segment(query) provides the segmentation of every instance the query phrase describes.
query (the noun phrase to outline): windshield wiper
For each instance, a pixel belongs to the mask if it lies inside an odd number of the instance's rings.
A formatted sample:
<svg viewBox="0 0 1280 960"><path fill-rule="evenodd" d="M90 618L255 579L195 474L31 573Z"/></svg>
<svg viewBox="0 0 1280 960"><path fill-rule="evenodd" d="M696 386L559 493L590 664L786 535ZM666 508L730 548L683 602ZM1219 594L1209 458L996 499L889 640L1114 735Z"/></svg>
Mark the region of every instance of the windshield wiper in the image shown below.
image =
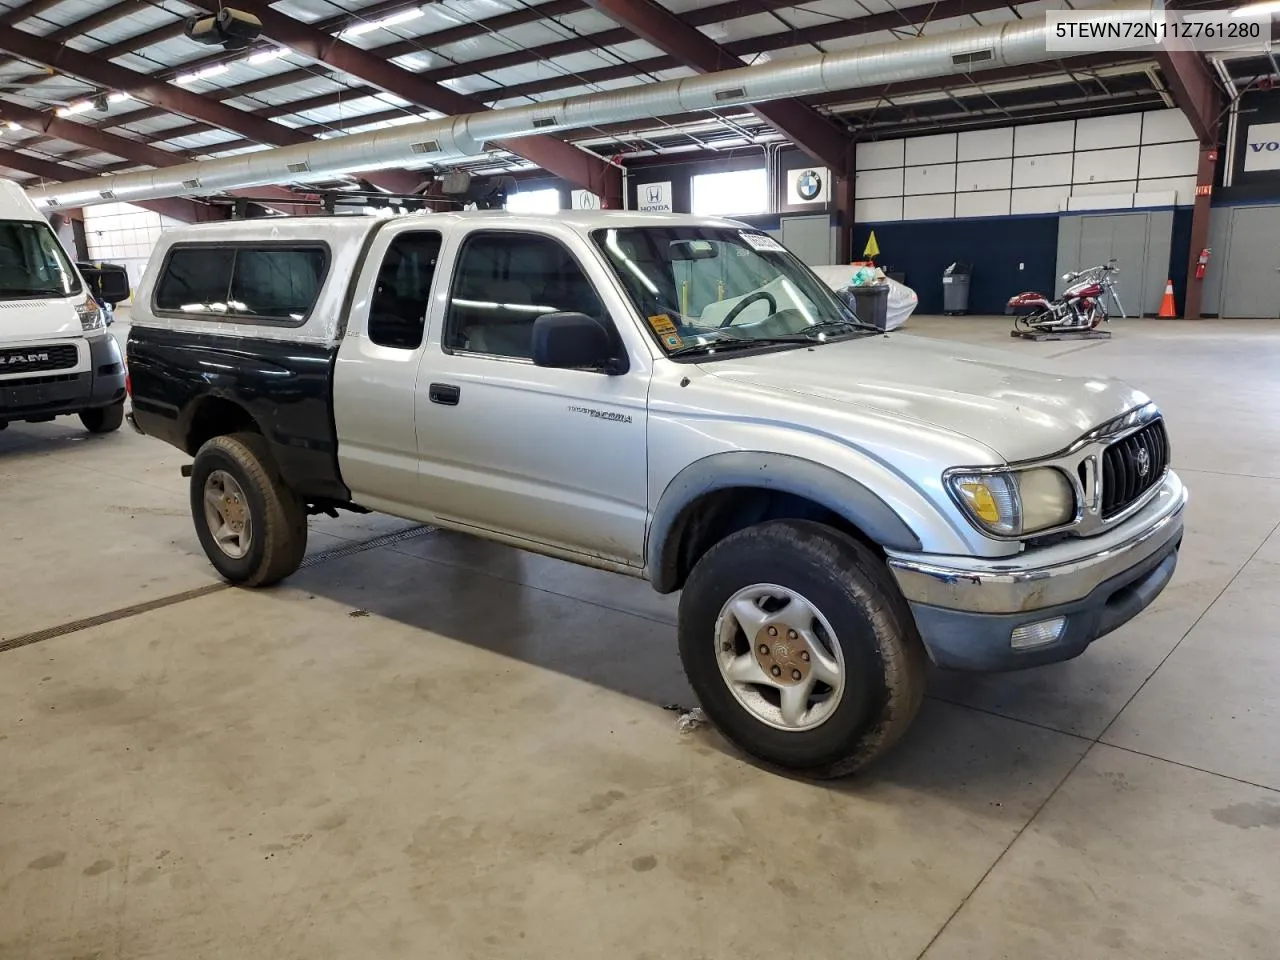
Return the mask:
<svg viewBox="0 0 1280 960"><path fill-rule="evenodd" d="M875 325L861 320L841 320L821 320L804 328L797 333L805 335L815 332L826 332L838 328L849 330L862 330L879 333L883 331Z"/></svg>
<svg viewBox="0 0 1280 960"><path fill-rule="evenodd" d="M719 332L712 341L706 343L690 344L668 352L667 357L678 357L731 346L736 347L749 347L788 344L811 346L816 342L812 337L794 334L756 337L740 337Z"/></svg>

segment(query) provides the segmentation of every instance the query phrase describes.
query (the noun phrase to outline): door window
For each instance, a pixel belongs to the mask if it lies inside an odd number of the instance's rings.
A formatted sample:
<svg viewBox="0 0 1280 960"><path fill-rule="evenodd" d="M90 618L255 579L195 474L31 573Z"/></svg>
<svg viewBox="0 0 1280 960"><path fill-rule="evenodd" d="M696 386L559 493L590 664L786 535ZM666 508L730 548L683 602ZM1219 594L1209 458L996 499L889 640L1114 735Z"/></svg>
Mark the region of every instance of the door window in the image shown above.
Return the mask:
<svg viewBox="0 0 1280 960"><path fill-rule="evenodd" d="M531 358L532 326L539 315L555 312L581 312L596 319L613 331L597 292L571 253L556 240L536 234L505 232L477 232L468 237L459 256L452 289L443 345L446 349L525 359Z"/></svg>
<svg viewBox="0 0 1280 960"><path fill-rule="evenodd" d="M368 329L370 341L381 346L405 349L417 349L422 341L432 282L441 246L441 234L434 232L414 232L400 235L393 240L381 264L372 299Z"/></svg>

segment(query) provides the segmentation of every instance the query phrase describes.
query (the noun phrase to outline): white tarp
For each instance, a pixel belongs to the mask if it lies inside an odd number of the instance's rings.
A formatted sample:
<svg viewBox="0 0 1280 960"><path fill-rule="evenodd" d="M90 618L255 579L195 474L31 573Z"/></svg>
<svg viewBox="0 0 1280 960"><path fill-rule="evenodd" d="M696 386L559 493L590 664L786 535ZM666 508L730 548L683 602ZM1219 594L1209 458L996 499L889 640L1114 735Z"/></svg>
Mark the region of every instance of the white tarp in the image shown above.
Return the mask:
<svg viewBox="0 0 1280 960"><path fill-rule="evenodd" d="M894 330L903 326L918 304L918 297L912 289L885 276L876 268L877 282L883 282L889 285L886 322L886 330ZM845 264L812 266L814 273L834 291L838 292L852 286L851 282L855 274L860 268Z"/></svg>

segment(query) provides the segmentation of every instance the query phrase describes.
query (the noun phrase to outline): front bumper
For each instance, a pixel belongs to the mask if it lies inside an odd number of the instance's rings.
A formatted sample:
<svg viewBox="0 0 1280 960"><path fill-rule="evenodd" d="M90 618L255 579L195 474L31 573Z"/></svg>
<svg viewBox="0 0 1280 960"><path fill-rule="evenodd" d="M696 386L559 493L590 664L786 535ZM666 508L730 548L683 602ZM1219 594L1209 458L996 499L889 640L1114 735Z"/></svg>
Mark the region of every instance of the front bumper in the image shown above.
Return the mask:
<svg viewBox="0 0 1280 960"><path fill-rule="evenodd" d="M111 335L102 335L88 340L90 363L89 370L68 374L55 374L0 381L0 421L47 420L57 416L75 414L86 410L110 405L125 399L125 368L118 344Z"/></svg>
<svg viewBox="0 0 1280 960"><path fill-rule="evenodd" d="M934 662L946 668L989 671L1010 670L1064 660L1080 655L1092 642L1132 619L1155 599L1173 577L1183 533L1183 517L1188 495L1177 476L1170 471L1156 496L1137 514L1107 533L1086 539L1076 539L999 560L890 553L889 565L914 615L921 636ZM1011 642L1015 628L1062 616L1066 623L1055 640L1036 646L1016 649Z"/></svg>

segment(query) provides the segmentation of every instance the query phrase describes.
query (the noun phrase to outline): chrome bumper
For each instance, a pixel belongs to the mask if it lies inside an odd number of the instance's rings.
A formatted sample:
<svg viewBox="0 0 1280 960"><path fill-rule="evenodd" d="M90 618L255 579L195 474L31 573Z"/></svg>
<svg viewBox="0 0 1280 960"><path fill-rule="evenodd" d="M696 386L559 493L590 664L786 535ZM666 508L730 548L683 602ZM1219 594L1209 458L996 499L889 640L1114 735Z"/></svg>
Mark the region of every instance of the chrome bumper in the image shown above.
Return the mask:
<svg viewBox="0 0 1280 960"><path fill-rule="evenodd" d="M1095 537L1075 539L1008 558L993 560L890 552L888 563L906 600L939 608L976 613L1003 614L1021 613L1071 603L1087 597L1097 586L1143 563L1181 537L1187 493L1176 473L1170 471L1157 495L1140 512L1113 531Z"/></svg>

